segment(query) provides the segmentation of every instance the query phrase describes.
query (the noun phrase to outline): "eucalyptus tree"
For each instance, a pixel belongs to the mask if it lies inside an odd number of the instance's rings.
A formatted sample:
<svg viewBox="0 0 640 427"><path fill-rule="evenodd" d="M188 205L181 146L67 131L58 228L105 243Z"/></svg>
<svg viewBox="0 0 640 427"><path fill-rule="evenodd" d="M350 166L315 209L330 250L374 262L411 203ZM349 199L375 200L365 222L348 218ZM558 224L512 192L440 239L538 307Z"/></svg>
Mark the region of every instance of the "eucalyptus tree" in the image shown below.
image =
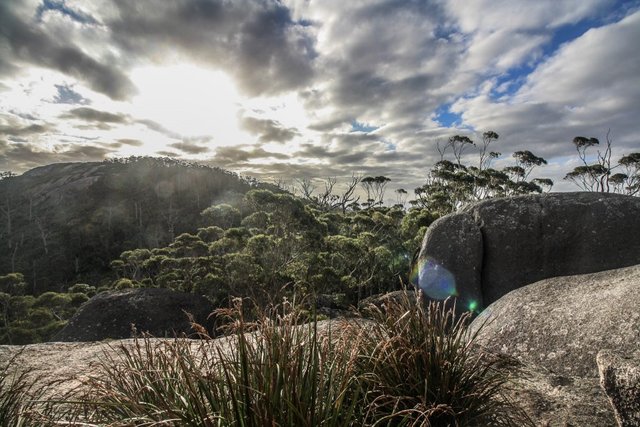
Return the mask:
<svg viewBox="0 0 640 427"><path fill-rule="evenodd" d="M416 199L412 205L429 209L438 214L442 215L452 212L469 203L489 198L520 194L541 193L544 187L549 188L554 184L550 179L540 178L527 181L533 169L547 163L545 159L537 156L530 151L518 151L513 154L516 164L498 171L490 166L493 161L501 156L500 152L491 151L492 144L499 140L499 135L493 131L483 132L481 145L477 145L467 136L456 135L451 137L444 146L437 144L440 159L431 170L424 185L415 189ZM476 165L464 162L463 154L471 147L476 147L478 159ZM446 159L449 151L454 159Z"/></svg>
<svg viewBox="0 0 640 427"><path fill-rule="evenodd" d="M572 141L576 149L581 165L574 168L574 170L566 174L564 179L572 182L584 191L597 192L612 192L638 196L640 192L640 153L636 152L623 156L616 165L612 163L612 140L608 131L603 149L598 149L594 155L589 155L588 150L593 147L600 147L600 141L594 137L576 136ZM616 169L621 171L615 173Z"/></svg>

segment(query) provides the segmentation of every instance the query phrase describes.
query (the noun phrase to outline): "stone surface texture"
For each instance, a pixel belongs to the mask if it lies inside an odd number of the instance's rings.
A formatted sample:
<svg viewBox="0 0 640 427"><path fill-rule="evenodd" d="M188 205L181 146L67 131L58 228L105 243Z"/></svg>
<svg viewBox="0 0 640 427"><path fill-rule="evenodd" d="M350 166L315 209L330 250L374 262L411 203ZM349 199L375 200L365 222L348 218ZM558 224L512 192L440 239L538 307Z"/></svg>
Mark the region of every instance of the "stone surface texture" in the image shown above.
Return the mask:
<svg viewBox="0 0 640 427"><path fill-rule="evenodd" d="M172 337L178 334L194 334L186 312L192 314L196 321L205 326L210 333L212 332L212 321L207 318L214 309L213 305L203 297L162 288L135 288L118 291L109 291L98 294L82 305L66 326L53 337L52 341L98 341L106 339L123 339L132 337L133 324L137 333L148 333L157 337Z"/></svg>
<svg viewBox="0 0 640 427"><path fill-rule="evenodd" d="M629 356L609 350L601 350L596 357L600 375L600 383L608 397L614 409L616 419L620 427L627 427L640 426L640 350Z"/></svg>
<svg viewBox="0 0 640 427"><path fill-rule="evenodd" d="M547 279L514 290L493 303L474 320L471 326L473 331L479 330L477 343L486 350L514 357L523 364L526 375L516 381L519 392L514 396L528 411L536 421L550 425L601 426L616 425L613 409L600 385L600 376L596 357L601 349L610 349L621 354L637 354L640 349L640 265L590 274Z"/></svg>
<svg viewBox="0 0 640 427"><path fill-rule="evenodd" d="M595 193L552 193L540 195L530 195L488 200L469 206L459 213L449 215L433 223L424 238L418 260L435 259L455 277L459 297L464 301L476 299L480 287L483 306L487 306L509 292L520 287L547 278L596 272L640 264L640 198L613 194Z"/></svg>
<svg viewBox="0 0 640 427"><path fill-rule="evenodd" d="M428 281L425 276L431 272L433 264L444 267L454 273L455 282L464 284L465 293L459 296L459 305L466 308L472 300L482 304L481 274L483 258L483 240L481 232L472 215L462 213L457 215L448 215L437 220L428 228L423 240L421 252L419 256L419 264L428 268L421 268L419 272L419 281L424 284L431 281L431 286L422 286L423 290L428 297L438 300L438 288L442 288L442 278L436 275L435 280ZM434 292L431 288L436 288Z"/></svg>

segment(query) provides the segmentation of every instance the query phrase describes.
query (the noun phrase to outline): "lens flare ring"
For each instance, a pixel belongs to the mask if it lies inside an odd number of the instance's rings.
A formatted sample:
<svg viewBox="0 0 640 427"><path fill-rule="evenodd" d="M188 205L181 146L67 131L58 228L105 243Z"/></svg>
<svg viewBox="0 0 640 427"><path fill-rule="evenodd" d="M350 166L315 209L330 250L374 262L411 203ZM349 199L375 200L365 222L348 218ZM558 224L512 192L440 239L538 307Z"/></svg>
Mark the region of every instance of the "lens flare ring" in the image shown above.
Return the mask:
<svg viewBox="0 0 640 427"><path fill-rule="evenodd" d="M443 300L449 297L458 296L455 279L453 274L433 259L428 257L418 261L412 270L411 280L413 284L418 286L428 297L438 300Z"/></svg>

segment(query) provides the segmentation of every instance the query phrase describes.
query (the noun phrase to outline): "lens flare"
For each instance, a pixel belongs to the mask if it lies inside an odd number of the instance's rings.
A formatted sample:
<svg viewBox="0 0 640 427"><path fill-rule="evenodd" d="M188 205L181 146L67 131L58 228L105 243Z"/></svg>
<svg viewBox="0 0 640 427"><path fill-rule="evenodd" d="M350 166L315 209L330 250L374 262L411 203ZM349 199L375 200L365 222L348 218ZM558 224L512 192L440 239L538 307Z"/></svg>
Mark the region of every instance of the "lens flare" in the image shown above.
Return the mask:
<svg viewBox="0 0 640 427"><path fill-rule="evenodd" d="M416 264L412 273L411 280L413 284L419 286L422 291L430 298L439 300L443 300L449 297L458 295L455 279L452 273L429 257L420 261Z"/></svg>

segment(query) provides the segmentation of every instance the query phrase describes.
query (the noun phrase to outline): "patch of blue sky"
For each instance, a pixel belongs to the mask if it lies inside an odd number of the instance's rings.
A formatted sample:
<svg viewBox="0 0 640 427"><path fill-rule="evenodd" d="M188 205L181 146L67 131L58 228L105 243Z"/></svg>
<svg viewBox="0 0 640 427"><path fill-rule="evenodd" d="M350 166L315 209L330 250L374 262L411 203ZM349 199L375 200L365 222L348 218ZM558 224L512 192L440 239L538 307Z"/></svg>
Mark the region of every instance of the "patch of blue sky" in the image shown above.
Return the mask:
<svg viewBox="0 0 640 427"><path fill-rule="evenodd" d="M50 10L54 10L59 12L82 24L96 24L97 22L94 18L89 15L82 12L77 11L67 6L64 0L43 0L41 6L40 4L36 12L36 16L39 22L41 20L43 13Z"/></svg>
<svg viewBox="0 0 640 427"><path fill-rule="evenodd" d="M461 114L457 113L453 113L450 109L452 104L448 103L442 105L437 108L434 114L434 120L443 127L459 127L462 123L462 118Z"/></svg>
<svg viewBox="0 0 640 427"><path fill-rule="evenodd" d="M439 40L451 41L454 35L458 34L456 27L450 24L438 24L433 31L433 37Z"/></svg>
<svg viewBox="0 0 640 427"><path fill-rule="evenodd" d="M60 104L76 104L85 105L91 102L75 91L71 88L65 85L54 85L59 93L53 98L53 103Z"/></svg>
<svg viewBox="0 0 640 427"><path fill-rule="evenodd" d="M579 22L564 25L556 29L552 35L550 40L542 46L542 54L535 60L531 60L510 69L506 72L498 76L490 94L491 100L499 100L514 95L522 86L527 81L527 76L537 68L537 66L558 51L565 43L570 42L580 37L591 29L605 24L608 19L604 18L597 18L586 19Z"/></svg>
<svg viewBox="0 0 640 427"><path fill-rule="evenodd" d="M387 152L395 152L397 149L397 145L385 138L381 138L380 141L381 142L385 145L385 148Z"/></svg>
<svg viewBox="0 0 640 427"><path fill-rule="evenodd" d="M351 132L359 132L370 133L380 128L378 127L380 126L375 126L368 123L358 122L357 120L353 120L351 123Z"/></svg>
<svg viewBox="0 0 640 427"><path fill-rule="evenodd" d="M500 99L514 95L522 86L526 81L528 75L536 68L537 64L532 63L528 63L510 69L506 72L496 77L496 79L492 89L489 94L490 98L495 101L502 100Z"/></svg>

